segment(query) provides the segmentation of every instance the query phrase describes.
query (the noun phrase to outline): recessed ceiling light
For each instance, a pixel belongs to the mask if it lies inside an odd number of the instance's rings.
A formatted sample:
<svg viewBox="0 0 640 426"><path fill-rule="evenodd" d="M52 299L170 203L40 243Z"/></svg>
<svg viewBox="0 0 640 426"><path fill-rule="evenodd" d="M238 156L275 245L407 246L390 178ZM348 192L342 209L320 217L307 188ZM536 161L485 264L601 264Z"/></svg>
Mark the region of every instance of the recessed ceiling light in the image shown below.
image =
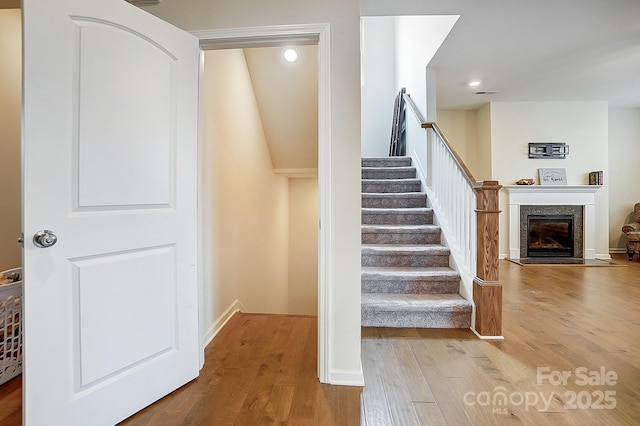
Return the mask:
<svg viewBox="0 0 640 426"><path fill-rule="evenodd" d="M294 62L298 59L298 54L296 50L292 48L288 48L284 50L283 55L286 61L290 62Z"/></svg>
<svg viewBox="0 0 640 426"><path fill-rule="evenodd" d="M468 84L469 87L476 87L480 85L481 83L481 81L477 80L472 80L474 81L470 81Z"/></svg>

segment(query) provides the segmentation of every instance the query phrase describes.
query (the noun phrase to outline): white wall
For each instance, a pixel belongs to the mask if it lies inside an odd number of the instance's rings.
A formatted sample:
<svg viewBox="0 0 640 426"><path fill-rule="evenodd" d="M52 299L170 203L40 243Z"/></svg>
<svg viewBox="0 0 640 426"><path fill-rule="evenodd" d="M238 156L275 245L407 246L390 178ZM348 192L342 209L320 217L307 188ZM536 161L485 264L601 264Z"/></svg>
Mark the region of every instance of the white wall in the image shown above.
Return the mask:
<svg viewBox="0 0 640 426"><path fill-rule="evenodd" d="M232 2L220 0L163 0L159 5L146 8L146 10L185 30L199 30L296 24L329 23L331 27L331 174L329 178L332 198L330 204L331 229L329 241L330 265L328 280L332 318L328 318L330 331L328 369L329 381L333 383L359 383L362 379L360 356L360 185L360 103L359 0L330 0L319 2L301 2L293 0L266 3L260 0L248 0L241 2Z"/></svg>
<svg viewBox="0 0 640 426"><path fill-rule="evenodd" d="M568 185L588 185L588 172L603 169L605 184L596 194L595 217L596 224L609 224L609 200L608 121L608 107L606 102L492 102L490 106L491 126L491 154L492 178L497 180L503 185L509 185L521 178L537 178L537 168L556 167L566 168ZM570 153L566 159L529 159L527 153L528 142L542 142L545 141L566 142L570 147ZM500 236L500 256L508 255L508 195L502 190L501 195ZM597 227L595 246L597 257L609 257L609 226L601 227Z"/></svg>
<svg viewBox="0 0 640 426"><path fill-rule="evenodd" d="M395 17L386 17L362 17L362 41L361 45L362 57L361 117L362 131L362 157L388 157L395 96L397 95L395 73Z"/></svg>
<svg viewBox="0 0 640 426"><path fill-rule="evenodd" d="M287 274L288 270L288 178L274 174L250 78L242 50L206 51L202 82L203 106L203 208L204 226L202 240L204 244L204 330L208 329L235 300L239 300L249 312L286 313L288 308Z"/></svg>
<svg viewBox="0 0 640 426"><path fill-rule="evenodd" d="M22 252L17 240L21 232L21 138L21 14L19 9L0 10L0 157L1 161L0 170L0 198L2 207L0 211L0 271L21 266L22 262Z"/></svg>
<svg viewBox="0 0 640 426"><path fill-rule="evenodd" d="M430 115L427 106L427 95L426 72L427 66L459 18L459 15L441 15L437 16L395 16L395 30L396 56L395 60L396 70L396 92L405 87L422 113L426 116Z"/></svg>
<svg viewBox="0 0 640 426"><path fill-rule="evenodd" d="M362 156L387 156L388 152L395 97L401 88L405 87L425 118L432 116L427 106L427 66L459 17L455 15L444 16L379 16L362 18L362 74L363 78L362 95ZM415 129L410 129L407 142L407 156L415 150L420 158L424 158L422 146L426 140L421 130L419 140L414 139L416 135Z"/></svg>
<svg viewBox="0 0 640 426"><path fill-rule="evenodd" d="M638 164L638 158L640 158L640 109L609 109L609 176L604 178L609 187L610 193L609 228L609 246L612 251L626 251L626 240L620 228L630 221L634 204L640 201L640 168Z"/></svg>
<svg viewBox="0 0 640 426"><path fill-rule="evenodd" d="M317 315L318 298L318 178L289 178L289 254L288 277L288 314Z"/></svg>

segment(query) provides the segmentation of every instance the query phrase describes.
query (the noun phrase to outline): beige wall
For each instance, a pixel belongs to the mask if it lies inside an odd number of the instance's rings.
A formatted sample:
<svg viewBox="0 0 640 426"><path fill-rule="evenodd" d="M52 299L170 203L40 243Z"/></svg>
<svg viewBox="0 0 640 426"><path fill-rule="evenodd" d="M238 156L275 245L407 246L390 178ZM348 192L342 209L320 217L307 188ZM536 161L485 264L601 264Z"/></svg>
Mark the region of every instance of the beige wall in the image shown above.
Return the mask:
<svg viewBox="0 0 640 426"><path fill-rule="evenodd" d="M21 266L22 262L22 254L20 246L16 241L21 232L21 156L20 152L21 106L21 15L18 9L0 10L0 160L0 198L2 206L0 216L0 271Z"/></svg>
<svg viewBox="0 0 640 426"><path fill-rule="evenodd" d="M318 184L317 178L289 178L289 254L288 277L288 314L317 315L318 299Z"/></svg>
<svg viewBox="0 0 640 426"><path fill-rule="evenodd" d="M497 180L503 185L511 185L521 178L537 178L537 168L556 167L566 168L568 185L588 185L588 172L596 170L604 170L605 184L596 194L595 217L596 223L609 224L609 204L608 117L608 106L606 102L492 102L490 106L491 124L491 154L492 178ZM567 143L570 147L570 153L566 159L529 159L527 154L528 142L555 141ZM501 195L500 246L500 254L505 257L508 253L508 195L503 191ZM609 225L596 228L595 248L597 257L606 257L609 253Z"/></svg>
<svg viewBox="0 0 640 426"><path fill-rule="evenodd" d="M640 109L609 109L609 177L605 176L605 182L609 184L610 196L609 225L609 246L612 251L625 251L626 240L621 231L622 225L630 221L634 204L640 201L640 169L637 164L640 157Z"/></svg>
<svg viewBox="0 0 640 426"><path fill-rule="evenodd" d="M330 235L327 241L329 261L328 292L331 298L331 316L328 320L329 335L327 373L332 383L357 383L362 380L360 356L360 124L359 0L330 0L318 2L302 2L291 0L268 2L257 0L234 2L219 0L163 0L159 5L146 8L146 10L185 30L199 30L280 25L329 23L331 34L330 52L331 76L331 172L328 178L330 188L320 188L321 194L330 190L332 200L327 205L331 219Z"/></svg>
<svg viewBox="0 0 640 426"><path fill-rule="evenodd" d="M478 158L476 162L477 168L477 175L475 175L476 179L481 180L492 180L492 163L491 124L491 111L490 104L487 103L477 110L476 122L477 128L477 150Z"/></svg>
<svg viewBox="0 0 640 426"><path fill-rule="evenodd" d="M605 178L606 189L609 193L609 244L609 252L624 252L626 240L621 230L622 225L630 220L634 204L640 201L640 185L633 184L640 176L640 172L636 166L636 160L640 155L640 109L625 109L609 108L608 113L608 174ZM489 103L477 110L472 111L452 110L439 110L437 123L478 180L493 178L491 170L491 109ZM535 168L526 166L530 177L537 179ZM589 162L594 163L597 158L597 164L603 164L597 153ZM576 120L575 114L569 110L568 115L572 121ZM582 176L576 176L577 182L587 183ZM475 115L475 131L470 115ZM522 153L514 153L514 159L518 159ZM554 161L548 164L566 167ZM581 147L580 152L584 153L590 151ZM596 152L602 153L602 147L597 147ZM598 126L602 132L602 117ZM526 163L536 164L541 160ZM574 158L574 154L570 154L570 159ZM502 184L513 184L509 181Z"/></svg>
<svg viewBox="0 0 640 426"><path fill-rule="evenodd" d="M450 143L463 160L469 169L477 180L491 180L491 145L490 122L489 103L477 110L437 110L437 124L444 133Z"/></svg>
<svg viewBox="0 0 640 426"><path fill-rule="evenodd" d="M242 50L207 51L202 81L203 105L203 207L204 227L202 236L204 245L204 319L206 327L211 324L237 299L251 312L287 313L288 219L288 178L274 174L259 115L251 82Z"/></svg>

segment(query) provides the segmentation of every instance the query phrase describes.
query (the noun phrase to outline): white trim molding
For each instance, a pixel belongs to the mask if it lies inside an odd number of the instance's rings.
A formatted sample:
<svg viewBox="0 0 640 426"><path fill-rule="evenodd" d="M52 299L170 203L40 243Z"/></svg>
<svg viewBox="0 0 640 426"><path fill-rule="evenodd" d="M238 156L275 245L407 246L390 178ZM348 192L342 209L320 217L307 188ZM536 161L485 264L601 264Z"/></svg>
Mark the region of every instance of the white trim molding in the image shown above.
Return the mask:
<svg viewBox="0 0 640 426"><path fill-rule="evenodd" d="M485 336L481 335L475 330L475 326L473 326L472 325L471 330L479 339L484 340L505 340L504 336L501 335L497 336ZM475 313L474 311L474 315L475 317Z"/></svg>
<svg viewBox="0 0 640 426"><path fill-rule="evenodd" d="M332 373L331 359L333 354L331 321L332 317L331 306L332 265L331 258L331 210L332 190L331 165L332 123L331 119L332 107L331 46L330 23L287 25L190 31L200 40L200 48L204 50L249 47L271 46L285 44L318 44L318 165L319 213L318 304L318 375L321 383L334 383L334 379L341 381L345 377L342 372ZM351 379L343 381L351 383Z"/></svg>
<svg viewBox="0 0 640 426"><path fill-rule="evenodd" d="M272 171L276 174L285 176L289 178L312 178L318 176L318 168L281 168L279 169L275 169Z"/></svg>
<svg viewBox="0 0 640 426"><path fill-rule="evenodd" d="M342 370L336 369L331 372L331 384L335 385L352 386L365 386L362 368L361 364L359 370Z"/></svg>
<svg viewBox="0 0 640 426"><path fill-rule="evenodd" d="M240 301L236 299L213 323L202 337L202 347L205 348L209 344L228 322L237 312L246 312L246 309Z"/></svg>

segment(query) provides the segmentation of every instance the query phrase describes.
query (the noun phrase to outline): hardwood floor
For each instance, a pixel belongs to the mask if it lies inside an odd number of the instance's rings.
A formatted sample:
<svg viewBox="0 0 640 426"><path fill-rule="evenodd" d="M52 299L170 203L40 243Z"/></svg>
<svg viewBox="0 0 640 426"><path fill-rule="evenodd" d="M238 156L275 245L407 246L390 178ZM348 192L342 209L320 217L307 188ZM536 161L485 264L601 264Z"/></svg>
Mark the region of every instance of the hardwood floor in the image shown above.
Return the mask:
<svg viewBox="0 0 640 426"><path fill-rule="evenodd" d="M360 388L322 385L318 382L316 373L317 345L317 319L309 317L251 314L236 314L207 348L205 367L197 379L122 423L126 425L347 425L360 424Z"/></svg>
<svg viewBox="0 0 640 426"><path fill-rule="evenodd" d="M551 425L638 425L640 419L640 261L628 262L625 255L615 255L614 260L625 267L522 266L500 260L500 280L503 285L504 341L482 341L469 330L436 330L363 328L362 355L366 384L364 389L322 385L316 379L317 325L315 318L244 314L237 314L206 349L206 362L200 377L122 423L128 425L257 425L279 424L300 425L494 425L498 424ZM21 423L20 382L18 378L0 387L0 425L17 425ZM602 368L609 376L609 384L582 384L583 374L599 375ZM554 385L549 378L566 371L570 373L565 383Z"/></svg>
<svg viewBox="0 0 640 426"><path fill-rule="evenodd" d="M614 258L626 267L565 267L519 266L507 261L500 261L500 280L503 285L504 341L480 341L470 330L363 329L362 351L366 386L363 392L363 413L367 425L417 425L421 424L490 425L519 423L527 425L640 425L640 262L627 263L623 255ZM600 376L601 369L618 377L600 385L585 384L582 376ZM570 372L565 383L557 379L553 372ZM506 395L507 403L500 403L499 395Z"/></svg>

